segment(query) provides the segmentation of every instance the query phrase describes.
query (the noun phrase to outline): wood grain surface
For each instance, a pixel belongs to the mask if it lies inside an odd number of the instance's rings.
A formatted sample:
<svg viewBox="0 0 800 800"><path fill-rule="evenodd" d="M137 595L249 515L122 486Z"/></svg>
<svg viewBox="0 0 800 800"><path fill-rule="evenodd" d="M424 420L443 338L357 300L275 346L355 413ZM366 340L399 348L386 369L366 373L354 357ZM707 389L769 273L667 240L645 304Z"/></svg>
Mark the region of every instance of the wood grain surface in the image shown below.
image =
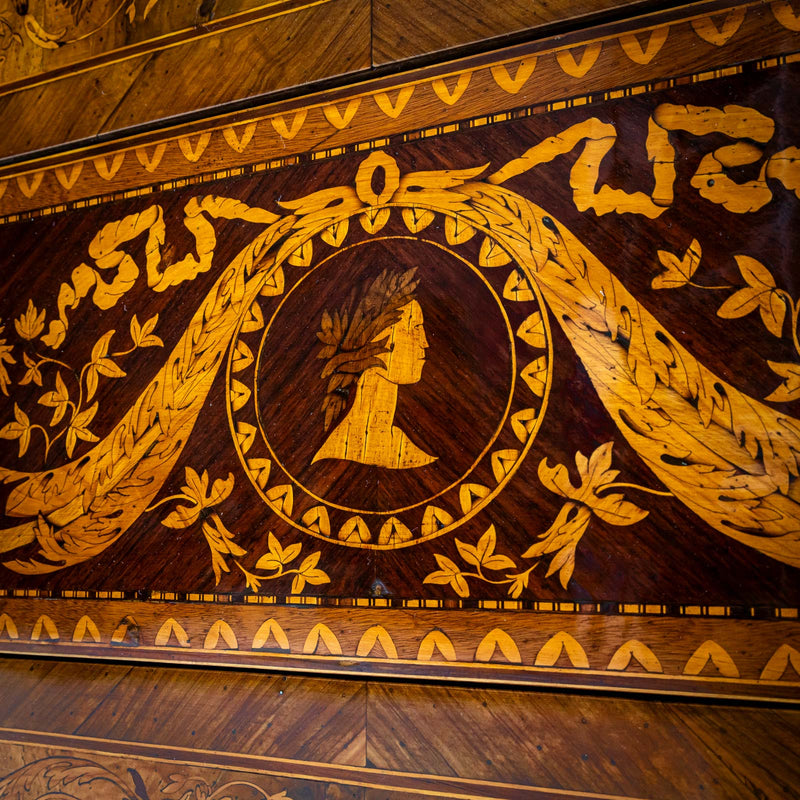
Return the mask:
<svg viewBox="0 0 800 800"><path fill-rule="evenodd" d="M662 798L711 797L744 797L761 792L768 797L790 796L797 784L797 776L764 768L772 757L791 763L798 733L797 721L783 726L772 709L734 709L726 706L700 707L692 705L620 700L609 702L593 697L540 695L458 688L428 687L369 683L368 759L378 767L463 775L467 764L470 777L491 781L530 782L587 793ZM746 786L736 774L720 772L719 765L740 759L741 774L748 775Z"/></svg>
<svg viewBox="0 0 800 800"><path fill-rule="evenodd" d="M283 89L370 68L370 33L369 4L362 0L328 0L320 3L293 2L270 4L224 23L201 26L187 33L124 48L107 57L89 60L0 87L0 119L4 128L0 156L11 156L167 119L190 112L211 113L218 104L246 100ZM302 49L302 60L293 56Z"/></svg>
<svg viewBox="0 0 800 800"><path fill-rule="evenodd" d="M256 0L216 0L212 2L162 2L158 0L118 4L111 2L80 3L34 0L30 3L7 5L0 14L0 86L7 91L38 79L50 79L94 64L111 62L134 50L161 49L165 44L199 37L221 28L238 26L260 16L290 9L293 5L282 0L263 3Z"/></svg>
<svg viewBox="0 0 800 800"><path fill-rule="evenodd" d="M64 769L83 779L74 784L73 797L99 797L90 780L117 779L120 792L137 790L138 798L168 798L183 784L187 792L196 780L194 800L227 786L241 797L340 798L474 797L489 798L722 798L791 797L800 777L794 753L800 726L800 712L794 709L642 700L503 690L338 680L168 668L4 659L0 661L0 701L4 710L0 735L0 791L4 797L37 797L36 788L46 770L54 783ZM29 777L28 793L12 794L7 775L17 770Z"/></svg>
<svg viewBox="0 0 800 800"><path fill-rule="evenodd" d="M35 82L48 81L103 64L110 64L135 52L152 52L205 36L221 30L237 28L287 12L304 4L285 0L226 0L182 2L128 2L60 3L49 0L33 0L28 4L9 5L0 12L0 86L6 93ZM481 42L501 35L536 29L557 22L580 19L583 25L613 10L632 16L641 9L630 2L567 2L532 8L521 3L498 5L486 2L426 4L422 6L407 0L393 3L376 3L372 9L370 27L373 31L372 65L430 53L455 46ZM286 47L299 52L308 42L287 41Z"/></svg>
<svg viewBox="0 0 800 800"><path fill-rule="evenodd" d="M507 35L529 32L561 22L571 21L575 24L590 24L591 19L613 10L633 17L643 4L630 0L587 0L532 4L522 0L500 3L494 3L483 0L439 0L435 2L424 0L377 0L373 6L373 61L376 65L424 55Z"/></svg>

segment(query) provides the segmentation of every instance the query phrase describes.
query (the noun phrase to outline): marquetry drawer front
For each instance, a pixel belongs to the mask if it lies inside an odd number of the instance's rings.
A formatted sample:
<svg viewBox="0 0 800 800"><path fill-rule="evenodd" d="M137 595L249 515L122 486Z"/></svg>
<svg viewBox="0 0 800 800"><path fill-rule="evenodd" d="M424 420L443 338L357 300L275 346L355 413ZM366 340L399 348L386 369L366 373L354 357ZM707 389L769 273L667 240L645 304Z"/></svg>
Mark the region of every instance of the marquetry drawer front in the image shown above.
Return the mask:
<svg viewBox="0 0 800 800"><path fill-rule="evenodd" d="M800 89L798 20L784 3L637 21L636 30L599 29L584 41L547 43L319 96L187 128L9 168L0 173L0 252L4 253L0 363L3 504L2 649L392 675L431 675L512 683L550 683L722 695L797 698L800 497L800 287L792 258L800 235L800 121L784 103Z"/></svg>

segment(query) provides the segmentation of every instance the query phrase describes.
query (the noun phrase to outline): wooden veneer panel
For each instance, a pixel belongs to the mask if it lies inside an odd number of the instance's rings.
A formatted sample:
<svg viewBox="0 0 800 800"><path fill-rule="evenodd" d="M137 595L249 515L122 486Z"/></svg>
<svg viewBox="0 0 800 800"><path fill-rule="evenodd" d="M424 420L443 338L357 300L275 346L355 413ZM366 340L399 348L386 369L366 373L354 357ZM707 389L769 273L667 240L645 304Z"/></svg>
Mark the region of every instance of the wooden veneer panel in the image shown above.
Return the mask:
<svg viewBox="0 0 800 800"><path fill-rule="evenodd" d="M50 662L0 659L3 687L20 702L0 720L0 781L19 768L38 781L49 768L51 778L67 765L74 777L92 778L91 768L130 787L139 777L152 798L169 798L169 782L194 777L215 788L238 779L277 796L282 789L293 799L445 797L516 798L680 798L705 796L715 798L789 797L799 778L794 749L800 729L800 711L794 709L594 696L355 680L350 681L215 670ZM73 785L81 798L97 796L82 781Z"/></svg>
<svg viewBox="0 0 800 800"><path fill-rule="evenodd" d="M499 3L481 0L377 0L373 6L373 60L376 65L434 53L456 47L480 42L484 40L527 31L534 35L536 29L568 21L578 22L582 18L600 16L605 12L629 12L631 17L642 4L632 0L560 0L556 2L532 4L523 0Z"/></svg>
<svg viewBox="0 0 800 800"><path fill-rule="evenodd" d="M0 169L0 214L16 219L20 212L65 205L135 189L146 192L173 186L173 181L208 180L216 174L229 176L295 164L305 153L324 159L393 136L412 141L459 128L470 128L512 113L548 113L568 105L584 105L711 77L739 62L757 63L797 49L797 24L789 6L756 4L730 8L717 2L691 8L683 17L676 11L521 45L479 57L465 58L444 67L430 67L349 87L190 124L182 124L158 134L142 134L95 146L85 143L57 156L34 158ZM76 112L61 122L54 118L53 124L72 126L81 116ZM33 141L19 145L26 151L35 146ZM8 137L20 136L11 124ZM25 117L25 108L15 111Z"/></svg>
<svg viewBox="0 0 800 800"><path fill-rule="evenodd" d="M530 782L555 788L617 796L657 797L672 800L696 796L723 797L782 796L797 779L793 756L800 720L794 710L785 717L778 710L620 699L498 691L471 688L370 683L368 760L377 767L458 775L489 781Z"/></svg>
<svg viewBox="0 0 800 800"><path fill-rule="evenodd" d="M265 7L238 24L215 26L199 35L128 48L111 58L78 64L68 69L0 88L0 157L12 156L157 121L192 112L210 112L219 104L240 101L325 78L367 69L370 65L369 4L362 0L329 0L321 3L292 3Z"/></svg>

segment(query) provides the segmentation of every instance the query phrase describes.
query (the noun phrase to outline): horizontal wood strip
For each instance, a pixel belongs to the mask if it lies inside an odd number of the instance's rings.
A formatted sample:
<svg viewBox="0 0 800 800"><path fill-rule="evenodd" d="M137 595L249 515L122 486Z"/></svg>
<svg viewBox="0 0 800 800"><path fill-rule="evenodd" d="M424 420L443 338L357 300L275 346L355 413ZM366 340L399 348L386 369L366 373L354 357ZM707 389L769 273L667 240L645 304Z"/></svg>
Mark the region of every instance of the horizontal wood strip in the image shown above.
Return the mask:
<svg viewBox="0 0 800 800"><path fill-rule="evenodd" d="M200 603L141 603L133 601L93 601L13 598L3 602L0 635L0 652L48 654L135 660L152 659L173 663L197 663L356 675L431 677L513 684L614 687L626 691L711 694L726 696L800 699L800 683L791 665L798 648L795 622L689 618L641 618L621 616L518 612L471 612L381 609L379 629L373 609L243 605L211 606ZM732 660L736 671L722 667L722 651Z"/></svg>
<svg viewBox="0 0 800 800"><path fill-rule="evenodd" d="M522 785L499 781L481 781L455 776L428 775L415 772L408 773L362 766L355 769L322 763L249 755L237 752L183 748L101 738L69 736L0 728L0 743L33 745L62 751L71 758L90 757L102 761L104 757L120 757L132 767L143 763L171 765L173 769L183 767L225 769L257 776L265 775L310 781L323 781L329 784L380 791L382 797L403 797L446 798L450 800L529 800L552 800L564 798L583 798L587 800L642 800L633 796L610 795L596 792Z"/></svg>
<svg viewBox="0 0 800 800"><path fill-rule="evenodd" d="M799 778L793 745L800 730L800 710L759 705L741 706L496 689L321 679L248 672L75 663L26 659L0 659L0 673L7 697L16 696L0 732L5 747L23 747L21 761L51 755L93 759L102 766L144 769L147 764L170 764L170 774L191 767L331 783L392 793L398 796L508 798L683 798L713 792L732 798L784 796Z"/></svg>
<svg viewBox="0 0 800 800"><path fill-rule="evenodd" d="M160 668L112 664L0 659L4 728L23 728L68 736L80 736L123 741L143 741L151 745L174 746L189 749L239 752L257 757L271 757L358 767L365 764L366 685L362 682L286 676L264 673Z"/></svg>
<svg viewBox="0 0 800 800"><path fill-rule="evenodd" d="M565 72L562 40L518 47L493 58L469 59L441 68L415 71L400 78L382 79L354 89L336 91L227 116L210 124L196 123L159 134L141 135L113 146L107 144L0 169L0 216L70 203L82 198L119 196L115 193L135 187L148 187L144 191L171 187L169 182L190 174L192 181L212 177L223 164L225 174L236 175L249 168L264 169L290 164L303 153L316 150L314 158L336 155L362 142L367 148L384 145L391 136L427 136L441 132L458 120L466 120L466 126L489 123L516 108L544 112L567 98L574 104L671 85L663 76L684 75L677 83L710 79L736 59L760 59L755 66L767 68L773 56L800 48L800 35L780 24L768 6L749 5L742 24L724 45L713 45L699 37L691 20L669 23L667 39L646 65L634 62L622 47L619 34L600 29L582 40L601 43L601 50L591 68L579 80ZM197 161L189 162L180 147L181 138L193 143L204 134L210 134ZM642 41L660 26L658 16L628 29ZM536 58L531 74L520 76L520 63ZM159 142L167 146L157 162L150 158ZM497 81L513 74L519 85L503 86ZM141 77L143 104L151 69ZM568 49L580 59L581 39ZM379 124L381 133L379 141L370 143ZM461 95L448 95L461 81ZM120 124L134 124L134 118L118 118ZM23 151L33 148L33 140L20 145Z"/></svg>

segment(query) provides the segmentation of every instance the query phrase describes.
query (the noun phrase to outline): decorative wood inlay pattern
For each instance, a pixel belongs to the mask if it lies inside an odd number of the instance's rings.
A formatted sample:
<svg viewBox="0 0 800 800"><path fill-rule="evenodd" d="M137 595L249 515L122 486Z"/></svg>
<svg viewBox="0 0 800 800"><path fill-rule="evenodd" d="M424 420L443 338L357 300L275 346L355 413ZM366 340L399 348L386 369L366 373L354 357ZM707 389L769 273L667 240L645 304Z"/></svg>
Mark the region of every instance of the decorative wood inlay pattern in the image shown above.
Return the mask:
<svg viewBox="0 0 800 800"><path fill-rule="evenodd" d="M797 286L787 256L797 243L800 123L782 114L779 99L800 86L794 33L767 6L741 5L647 20L413 74L201 125L5 170L0 251L7 254L6 290L0 297L1 564L1 650L388 675L421 676L787 700L798 697L800 414Z"/></svg>

